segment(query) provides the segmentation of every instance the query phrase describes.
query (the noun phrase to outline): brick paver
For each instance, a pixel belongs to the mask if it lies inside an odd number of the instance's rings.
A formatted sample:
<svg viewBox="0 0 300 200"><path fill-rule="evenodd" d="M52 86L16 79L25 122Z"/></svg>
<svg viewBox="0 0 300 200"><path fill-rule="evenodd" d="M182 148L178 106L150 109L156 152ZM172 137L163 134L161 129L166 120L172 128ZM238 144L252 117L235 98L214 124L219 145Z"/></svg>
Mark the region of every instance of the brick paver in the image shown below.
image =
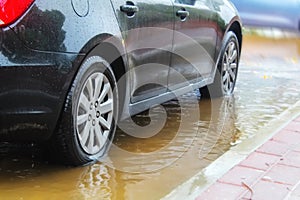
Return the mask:
<svg viewBox="0 0 300 200"><path fill-rule="evenodd" d="M240 199L267 200L265 199L279 200L287 198L292 199L296 199L300 197L300 117L298 117L276 134L268 141L252 153L244 160L230 170L222 177L197 197L197 200L212 199Z"/></svg>
<svg viewBox="0 0 300 200"><path fill-rule="evenodd" d="M257 152L273 155L282 156L287 153L288 149L289 150L288 146L279 142L272 140L271 140L263 144L259 149L258 147Z"/></svg>

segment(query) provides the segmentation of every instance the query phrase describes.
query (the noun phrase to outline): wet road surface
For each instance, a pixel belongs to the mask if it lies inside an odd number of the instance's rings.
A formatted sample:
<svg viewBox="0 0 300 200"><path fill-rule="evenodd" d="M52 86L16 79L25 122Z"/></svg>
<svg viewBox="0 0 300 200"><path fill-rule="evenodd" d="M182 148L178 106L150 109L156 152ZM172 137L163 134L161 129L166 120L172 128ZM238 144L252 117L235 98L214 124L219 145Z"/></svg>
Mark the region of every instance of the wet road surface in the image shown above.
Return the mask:
<svg viewBox="0 0 300 200"><path fill-rule="evenodd" d="M294 38L290 39L284 38L279 39L248 35L244 39L242 56L238 79L234 96L230 98L217 99L212 102L205 100L200 100L200 95L197 91L184 95L178 100L173 100L164 104L166 113L159 107L150 111L151 121L147 112L138 115L132 119L142 128L140 130L135 127L126 131L118 130L111 150L107 158L101 162L86 167L70 168L48 163L41 152L40 147L34 144L13 144L1 143L0 148L0 199L157 199L162 197L205 167L233 146L254 136L259 129L264 127L269 121L273 119L300 99L300 38ZM133 136L136 132L159 129L160 124L164 128L154 135L150 135L146 138L138 138ZM165 122L160 116L166 116ZM125 126L131 122L124 121Z"/></svg>

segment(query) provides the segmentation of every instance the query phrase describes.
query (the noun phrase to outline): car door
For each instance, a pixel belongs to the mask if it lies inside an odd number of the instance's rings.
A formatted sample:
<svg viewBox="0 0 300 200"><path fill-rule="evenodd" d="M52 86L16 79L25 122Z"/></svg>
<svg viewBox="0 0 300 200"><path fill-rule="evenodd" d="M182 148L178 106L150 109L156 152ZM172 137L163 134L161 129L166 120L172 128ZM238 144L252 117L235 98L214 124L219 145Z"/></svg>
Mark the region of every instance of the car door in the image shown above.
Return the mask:
<svg viewBox="0 0 300 200"><path fill-rule="evenodd" d="M174 0L174 13L177 17L175 19L174 36L173 55L171 59L171 65L172 69L169 74L169 86L175 88L181 87L184 85L196 82L204 78L211 77L215 65L214 61L215 51L215 47L217 39L217 27L212 19L213 14L212 7L210 0ZM183 76L186 81L182 83L182 78L178 78L178 72Z"/></svg>
<svg viewBox="0 0 300 200"><path fill-rule="evenodd" d="M117 16L128 56L130 71L130 76L132 81L131 88L132 103L156 96L167 91L168 67L170 64L173 36L173 31L174 21L172 0L135 0L131 1L119 0L111 0Z"/></svg>

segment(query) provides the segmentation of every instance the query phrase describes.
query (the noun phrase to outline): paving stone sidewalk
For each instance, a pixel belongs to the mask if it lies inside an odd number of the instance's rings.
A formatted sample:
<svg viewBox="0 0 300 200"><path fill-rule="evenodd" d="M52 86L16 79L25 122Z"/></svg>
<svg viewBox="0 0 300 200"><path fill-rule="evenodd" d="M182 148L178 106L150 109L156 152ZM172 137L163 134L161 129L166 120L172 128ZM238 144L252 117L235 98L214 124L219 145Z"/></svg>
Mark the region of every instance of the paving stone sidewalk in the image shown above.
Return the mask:
<svg viewBox="0 0 300 200"><path fill-rule="evenodd" d="M270 199L274 200L291 199L300 199L300 117L298 117L277 133L269 140L253 152L244 160L234 167L207 189L197 197L197 200L227 200L237 199L248 200L266 200Z"/></svg>

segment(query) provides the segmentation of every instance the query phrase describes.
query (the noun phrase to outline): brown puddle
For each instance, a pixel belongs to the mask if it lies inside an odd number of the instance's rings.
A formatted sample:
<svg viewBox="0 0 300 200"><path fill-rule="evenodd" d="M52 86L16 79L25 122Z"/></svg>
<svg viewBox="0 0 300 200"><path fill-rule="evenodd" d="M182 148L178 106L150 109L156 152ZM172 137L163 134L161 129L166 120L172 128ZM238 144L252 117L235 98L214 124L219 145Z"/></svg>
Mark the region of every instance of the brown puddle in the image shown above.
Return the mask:
<svg viewBox="0 0 300 200"><path fill-rule="evenodd" d="M217 99L212 102L205 100L200 100L200 94L196 91L183 96L178 100L173 100L164 104L166 113L160 107L154 108L150 113L151 121L147 112L137 115L133 119L141 128L133 127L125 132L118 130L112 149L109 154L107 159L90 166L74 168L68 168L45 163L38 147L30 145L15 145L4 143L0 145L0 199L155 199L159 199L208 165L225 152L232 146L252 137L262 127L300 99L300 39L278 39L253 36L245 36L243 46L243 51L236 92L232 98ZM157 134L151 135L151 131L159 130L160 126L164 127ZM128 128L130 123L126 121L123 125Z"/></svg>

